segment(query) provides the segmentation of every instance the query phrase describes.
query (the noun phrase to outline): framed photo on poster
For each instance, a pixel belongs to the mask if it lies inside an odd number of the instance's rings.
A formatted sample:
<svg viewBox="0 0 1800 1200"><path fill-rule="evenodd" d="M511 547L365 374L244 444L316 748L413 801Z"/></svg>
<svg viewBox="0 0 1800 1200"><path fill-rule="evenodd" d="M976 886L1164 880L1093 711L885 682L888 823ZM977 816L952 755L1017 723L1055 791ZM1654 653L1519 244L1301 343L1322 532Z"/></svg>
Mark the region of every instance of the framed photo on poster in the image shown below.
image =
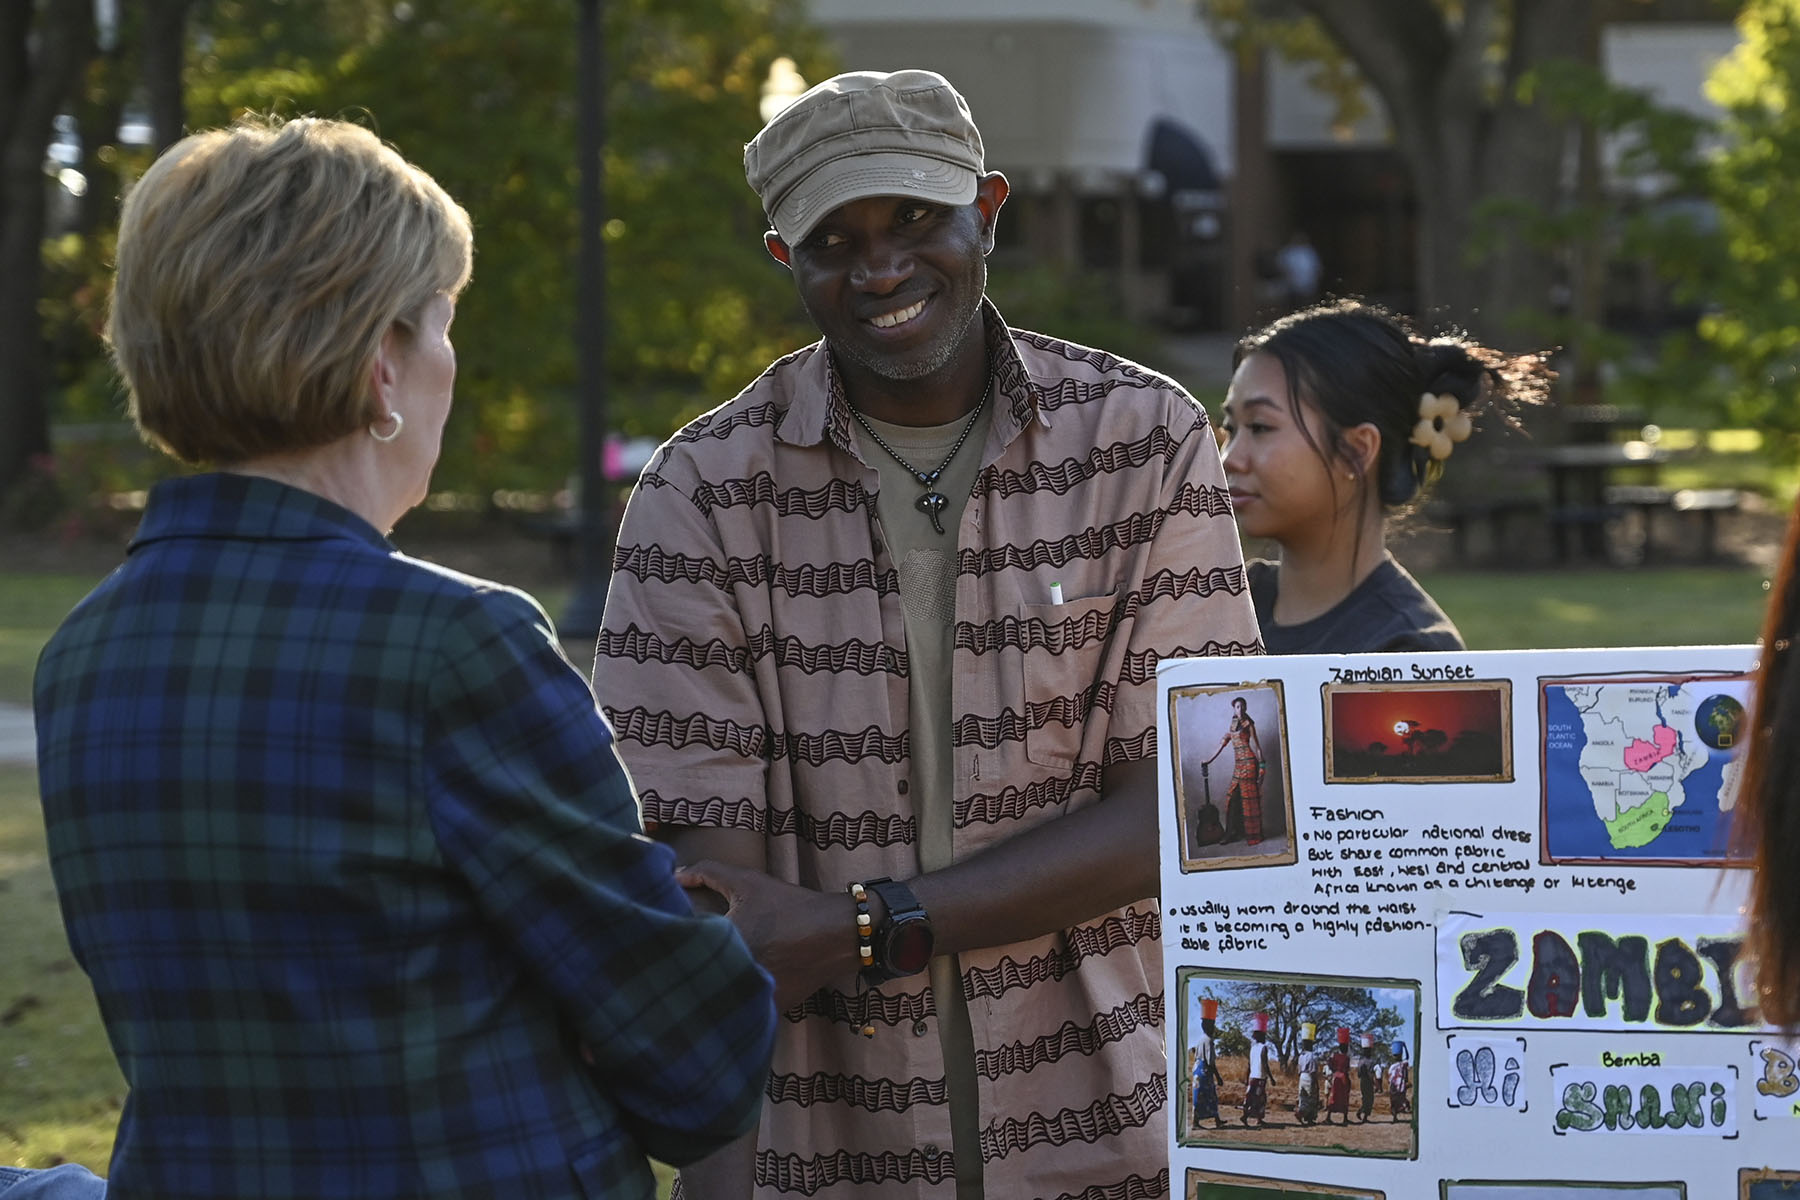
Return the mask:
<svg viewBox="0 0 1800 1200"><path fill-rule="evenodd" d="M1284 694L1279 680L1237 684L1182 687L1169 692L1170 757L1174 772L1175 815L1182 872L1285 865L1297 862L1296 840Z"/></svg>
<svg viewBox="0 0 1800 1200"><path fill-rule="evenodd" d="M1472 680L1467 682L1327 683L1322 685L1325 744L1325 783L1507 783L1513 780L1511 680Z"/></svg>
<svg viewBox="0 0 1800 1200"><path fill-rule="evenodd" d="M1190 1167L1186 1175L1184 1200L1275 1200L1286 1197L1304 1197L1308 1200L1387 1200L1384 1191L1338 1185L1240 1175Z"/></svg>

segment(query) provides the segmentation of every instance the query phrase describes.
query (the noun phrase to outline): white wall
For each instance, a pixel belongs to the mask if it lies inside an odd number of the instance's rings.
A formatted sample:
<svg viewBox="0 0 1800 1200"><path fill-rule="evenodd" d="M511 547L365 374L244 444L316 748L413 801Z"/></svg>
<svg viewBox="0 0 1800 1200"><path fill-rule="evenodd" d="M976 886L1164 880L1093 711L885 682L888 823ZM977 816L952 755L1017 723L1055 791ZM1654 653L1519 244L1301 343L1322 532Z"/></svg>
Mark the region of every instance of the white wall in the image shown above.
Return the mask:
<svg viewBox="0 0 1800 1200"><path fill-rule="evenodd" d="M1735 27L1729 23L1667 24L1614 24L1602 30L1602 66L1614 84L1650 91L1658 103L1710 118L1718 111L1704 96L1704 82L1714 65L1739 42ZM1336 102L1307 84L1308 66L1289 63L1271 54L1268 91L1268 133L1271 146L1277 149L1385 146L1391 136L1381 100L1368 92L1370 114L1347 130L1334 129Z"/></svg>
<svg viewBox="0 0 1800 1200"><path fill-rule="evenodd" d="M845 68L885 70L919 67L940 71L964 93L983 133L989 166L1011 172L1132 171L1143 165L1148 126L1159 116L1175 119L1203 139L1222 174L1230 173L1232 144L1232 82L1230 57L1190 13L1183 27L1169 29L1102 27L1069 21L916 21L910 8L905 19L833 21L827 11L848 0L815 0L819 21L840 48ZM1119 0L1118 6L1156 15L1133 0ZM990 6L977 0L970 7L983 10Z"/></svg>
<svg viewBox="0 0 1800 1200"><path fill-rule="evenodd" d="M1191 28L1198 23L1194 0L895 0L887 5L871 0L811 0L810 7L815 20L826 27L860 23L886 24L900 19L911 24L971 21L1000 22L1015 25L1034 23L1074 22L1120 29L1130 28L1174 30Z"/></svg>
<svg viewBox="0 0 1800 1200"><path fill-rule="evenodd" d="M1720 112L1704 95L1704 82L1718 61L1731 52L1740 40L1733 24L1714 24L1624 25L1606 27L1602 36L1602 58L1608 79L1619 85L1650 92L1660 105L1682 109L1712 119Z"/></svg>
<svg viewBox="0 0 1800 1200"><path fill-rule="evenodd" d="M946 74L967 97L987 143L989 165L1023 175L1061 171L1128 171L1140 167L1149 123L1159 116L1172 117L1201 137L1226 177L1233 169L1233 62L1188 0L907 0L885 5L865 0L811 0L812 15L839 46L846 68L891 70L923 66ZM1622 85L1650 89L1659 101L1709 116L1715 111L1702 92L1707 73L1738 41L1732 24L1620 24L1603 30L1602 59L1609 78ZM1381 146L1392 140L1382 104L1371 92L1368 115L1346 130L1335 126L1336 103L1306 82L1309 68L1269 56L1268 141L1277 150Z"/></svg>
<svg viewBox="0 0 1800 1200"><path fill-rule="evenodd" d="M1392 138L1381 99L1365 88L1367 114L1349 127L1337 127L1337 100L1312 86L1307 78L1313 67L1288 61L1272 52L1267 56L1267 138L1271 149L1282 150L1383 146Z"/></svg>

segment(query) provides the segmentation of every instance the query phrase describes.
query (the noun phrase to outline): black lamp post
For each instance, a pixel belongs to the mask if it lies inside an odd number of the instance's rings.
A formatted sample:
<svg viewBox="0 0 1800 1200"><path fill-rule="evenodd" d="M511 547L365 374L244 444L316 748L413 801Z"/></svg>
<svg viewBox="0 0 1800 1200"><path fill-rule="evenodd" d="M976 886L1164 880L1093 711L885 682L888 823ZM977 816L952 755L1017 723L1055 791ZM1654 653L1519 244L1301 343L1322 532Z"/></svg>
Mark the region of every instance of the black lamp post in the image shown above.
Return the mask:
<svg viewBox="0 0 1800 1200"><path fill-rule="evenodd" d="M606 419L605 343L605 289L603 164L605 87L602 0L579 0L577 84L579 176L578 209L580 226L575 337L578 354L577 402L580 420L579 507L575 514L576 587L560 623L562 636L570 640L595 638L600 626L608 584L613 538L612 492L604 471Z"/></svg>

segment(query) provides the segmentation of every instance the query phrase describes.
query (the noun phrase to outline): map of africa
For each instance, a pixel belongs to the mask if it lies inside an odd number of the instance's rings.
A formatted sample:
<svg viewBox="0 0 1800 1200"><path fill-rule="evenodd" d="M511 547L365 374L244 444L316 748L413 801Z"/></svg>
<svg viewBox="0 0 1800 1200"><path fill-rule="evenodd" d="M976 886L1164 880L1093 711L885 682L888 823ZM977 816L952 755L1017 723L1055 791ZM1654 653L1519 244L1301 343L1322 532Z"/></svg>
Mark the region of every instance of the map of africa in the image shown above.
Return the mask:
<svg viewBox="0 0 1800 1200"><path fill-rule="evenodd" d="M1593 861L1631 859L1713 862L1727 858L1729 826L1741 769L1737 749L1747 725L1745 707L1753 683L1746 677L1670 679L1548 681L1544 686L1545 737L1544 756L1545 849L1549 860Z"/></svg>

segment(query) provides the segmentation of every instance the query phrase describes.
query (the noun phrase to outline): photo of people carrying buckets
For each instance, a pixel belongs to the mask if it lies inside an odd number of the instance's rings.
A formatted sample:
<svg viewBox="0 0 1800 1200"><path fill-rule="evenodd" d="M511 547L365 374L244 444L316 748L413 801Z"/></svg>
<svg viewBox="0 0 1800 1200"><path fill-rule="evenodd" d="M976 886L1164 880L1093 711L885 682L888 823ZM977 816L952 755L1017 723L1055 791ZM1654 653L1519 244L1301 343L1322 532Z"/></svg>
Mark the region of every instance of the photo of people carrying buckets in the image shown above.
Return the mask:
<svg viewBox="0 0 1800 1200"><path fill-rule="evenodd" d="M1184 1082L1179 1119L1181 1144L1393 1157L1416 1157L1414 1050L1417 1040L1417 986L1407 981L1371 981L1302 976L1263 976L1185 967L1180 972Z"/></svg>

